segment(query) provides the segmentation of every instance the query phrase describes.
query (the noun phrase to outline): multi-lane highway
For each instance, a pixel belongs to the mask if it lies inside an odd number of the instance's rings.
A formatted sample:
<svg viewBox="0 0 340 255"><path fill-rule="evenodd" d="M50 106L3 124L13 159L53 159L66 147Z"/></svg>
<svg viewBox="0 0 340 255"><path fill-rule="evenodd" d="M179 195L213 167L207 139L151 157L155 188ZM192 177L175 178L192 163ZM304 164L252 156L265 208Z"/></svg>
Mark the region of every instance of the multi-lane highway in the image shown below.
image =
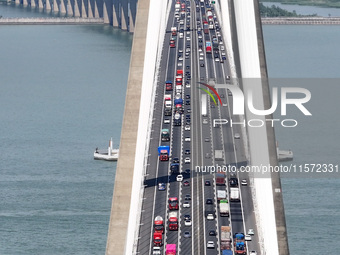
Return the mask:
<svg viewBox="0 0 340 255"><path fill-rule="evenodd" d="M161 254L166 254L166 244L176 244L177 254L189 255L198 254L221 254L221 226L230 226L232 236L236 233L248 233L249 229L254 229L255 234L251 236L252 241L246 241L248 255L252 250L260 254L252 197L248 176L236 173L234 177L238 179L238 185L240 201L230 201L230 173L225 175L225 185L216 185L216 174L205 170L211 166L226 166L230 165L238 167L247 163L242 133L241 126L219 125L214 128L213 119L231 119L232 103L232 94L222 88L216 89L222 101L222 106L216 97L216 105L211 97L202 88L213 92L200 83L215 84L231 83L230 76L230 69L223 38L232 38L232 35L223 36L218 19L215 14L214 5L210 5L208 1L195 0L197 1L173 1L167 25L167 31L164 42L156 91L151 131L147 170L145 176L143 202L138 239L137 254L153 254L154 240L154 220L156 216L161 216L164 220L164 229L162 236ZM224 190L227 194L226 200L230 206L230 217L221 217L217 197L217 190ZM183 98L182 111L178 110L181 114L181 125L174 125L174 116L176 112L174 102L175 96ZM170 146L169 161L159 161L157 147L165 145ZM164 116L164 95L171 95L172 107L172 116ZM177 212L178 220L178 230L172 230L168 228L170 212ZM183 76L181 92L176 87L176 78L177 70L183 70ZM178 197L178 210L169 210L168 199ZM175 158L179 159L179 174L172 172L169 167ZM170 141L162 141L162 129L169 129ZM172 91L166 91L165 81L172 81L173 85ZM206 106L202 103L201 96L206 95L208 102ZM207 52L206 42L211 43L211 53ZM165 190L159 189L159 183L165 183ZM170 47L170 40L174 41L175 47ZM232 240L230 249L234 252L234 244ZM174 26L177 30L175 35L171 32ZM178 180L178 174L183 175L183 180ZM247 180L247 185L240 185L243 180ZM222 156L215 151L223 151ZM212 217L207 217L208 213L212 213ZM240 121L234 117L233 121Z"/></svg>

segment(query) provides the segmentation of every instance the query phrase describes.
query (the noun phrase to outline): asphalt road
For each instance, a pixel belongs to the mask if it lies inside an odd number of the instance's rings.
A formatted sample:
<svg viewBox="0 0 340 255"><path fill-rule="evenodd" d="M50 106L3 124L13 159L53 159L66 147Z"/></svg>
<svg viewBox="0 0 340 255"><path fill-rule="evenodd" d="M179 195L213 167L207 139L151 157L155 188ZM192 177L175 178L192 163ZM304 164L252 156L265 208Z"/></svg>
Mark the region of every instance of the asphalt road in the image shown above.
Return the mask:
<svg viewBox="0 0 340 255"><path fill-rule="evenodd" d="M197 166L204 166L229 165L238 166L247 164L244 145L242 135L240 139L234 139L235 133L241 133L241 126L220 125L213 128L213 119L229 119L232 106L232 98L225 89L217 89L218 93L221 97L223 105L215 105L208 95L207 116L202 116L201 93L206 94L198 88L200 82L208 83L213 80L218 83L231 82L224 77L230 75L228 59L222 63L215 61L214 54L205 54L205 40L212 42L212 38L217 35L215 29L210 29L208 34L204 34L201 29L202 38L198 38L198 27L203 28L203 16L206 12L206 6L197 1L180 2L186 3L185 14L179 20L183 20L184 25L175 20L175 1L173 1L164 43L157 86L150 143L144 187L143 203L137 249L137 254L152 254L153 240L153 221L156 216L162 216L164 220L164 229L162 254L165 254L166 244L177 244L177 254L190 255L204 255L221 254L220 247L220 226L231 226L232 233L247 232L251 227L256 231L251 241L247 242L248 250L256 250L260 255L253 205L248 175L237 176L240 184L242 179L248 179L248 186L240 186L241 202L230 202L230 217L220 217L217 198L217 190L226 190L229 196L228 174L226 180L226 185L216 186L214 173L207 173L196 171ZM165 80L172 80L175 87L175 78L177 69L183 69L184 73L190 70L191 80L187 79L188 75L184 75L182 93L184 111L181 126L173 126L173 116L164 116L164 95L170 92L165 91ZM169 211L168 204L169 197L179 197L178 222L179 226L178 231L171 231L167 229ZM170 164L173 157L178 157L180 161L180 170L183 174L185 180L189 181L189 186L184 186L183 182L176 182L176 175L170 173ZM157 147L161 145L170 145L170 161L158 161ZM183 38L177 33L175 48L170 48L169 44L172 26L184 29ZM161 131L164 127L170 130L170 142L161 142ZM205 216L205 210L214 211L216 216L214 220L207 220ZM214 156L215 150L224 150L223 160L216 160ZM191 226L186 226L184 222L184 215L190 215L192 222ZM158 183L166 183L166 191L158 191ZM215 248L211 249L207 248L207 241L214 241ZM190 130L185 130L185 123L190 115ZM189 208L182 207L185 201L191 203ZM213 205L206 204L206 199L212 199ZM208 235L211 230L217 232L216 236ZM212 183L209 187L204 184L207 179ZM183 162L187 156L191 159L190 163ZM184 232L189 232L192 237L185 237ZM175 88L172 90L172 99L176 94ZM198 48L201 44L203 49L202 55ZM169 119L171 123L164 123L164 119ZM186 51L190 47L190 53L186 55ZM190 150L190 154L185 154L185 150ZM190 169L190 173L185 173L185 169ZM186 81L190 83L190 87L185 85ZM179 60L179 55L183 56L183 60ZM184 200L190 194L190 200ZM186 12L189 5L191 12ZM185 141L189 136L192 141ZM191 29L186 30L188 23Z"/></svg>

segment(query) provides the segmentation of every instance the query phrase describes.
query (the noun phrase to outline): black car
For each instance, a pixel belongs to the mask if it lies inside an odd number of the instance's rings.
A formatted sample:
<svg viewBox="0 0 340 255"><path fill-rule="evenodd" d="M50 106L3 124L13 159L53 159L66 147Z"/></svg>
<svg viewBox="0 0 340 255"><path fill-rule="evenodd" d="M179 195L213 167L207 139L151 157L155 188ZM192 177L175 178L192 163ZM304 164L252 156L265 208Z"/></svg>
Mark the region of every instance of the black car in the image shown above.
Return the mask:
<svg viewBox="0 0 340 255"><path fill-rule="evenodd" d="M205 66L204 63L201 63L200 66L203 67Z"/></svg>
<svg viewBox="0 0 340 255"><path fill-rule="evenodd" d="M186 105L190 105L190 100L186 100L186 104L185 102Z"/></svg>
<svg viewBox="0 0 340 255"><path fill-rule="evenodd" d="M190 149L186 149L185 152L186 155L190 155L191 153Z"/></svg>
<svg viewBox="0 0 340 255"><path fill-rule="evenodd" d="M191 108L189 108L188 110L187 108L187 113L191 113Z"/></svg>
<svg viewBox="0 0 340 255"><path fill-rule="evenodd" d="M187 215L184 215L184 220L191 220L191 216L189 214L185 214Z"/></svg>
<svg viewBox="0 0 340 255"><path fill-rule="evenodd" d="M180 158L177 157L173 158L173 163L179 163L179 159Z"/></svg>
<svg viewBox="0 0 340 255"><path fill-rule="evenodd" d="M190 66L188 65L187 64L186 69L190 69Z"/></svg>
<svg viewBox="0 0 340 255"><path fill-rule="evenodd" d="M216 236L216 231L214 230L210 230L209 232L209 236Z"/></svg>
<svg viewBox="0 0 340 255"><path fill-rule="evenodd" d="M187 120L191 119L191 115L189 114L187 114L186 117Z"/></svg>
<svg viewBox="0 0 340 255"><path fill-rule="evenodd" d="M210 180L206 180L205 182L205 186L210 186L211 184Z"/></svg>
<svg viewBox="0 0 340 255"><path fill-rule="evenodd" d="M230 177L229 183L230 187L238 187L238 179L234 177L232 177L231 179Z"/></svg>
<svg viewBox="0 0 340 255"><path fill-rule="evenodd" d="M185 196L185 200L191 200L191 195L190 194L186 194Z"/></svg>
<svg viewBox="0 0 340 255"><path fill-rule="evenodd" d="M213 200L211 198L207 198L209 199L206 199L206 204L213 204Z"/></svg>
<svg viewBox="0 0 340 255"><path fill-rule="evenodd" d="M185 169L185 173L190 174L191 170L189 169Z"/></svg>
<svg viewBox="0 0 340 255"><path fill-rule="evenodd" d="M188 93L185 97L186 99L190 99L190 95Z"/></svg>

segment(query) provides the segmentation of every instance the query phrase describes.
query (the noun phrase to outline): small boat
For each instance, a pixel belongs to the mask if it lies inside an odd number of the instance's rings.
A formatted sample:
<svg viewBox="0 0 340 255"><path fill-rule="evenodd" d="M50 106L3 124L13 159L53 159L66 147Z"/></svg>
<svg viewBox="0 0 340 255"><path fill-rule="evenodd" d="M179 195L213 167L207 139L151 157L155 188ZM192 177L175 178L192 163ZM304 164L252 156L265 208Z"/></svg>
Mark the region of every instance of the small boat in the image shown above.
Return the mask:
<svg viewBox="0 0 340 255"><path fill-rule="evenodd" d="M107 150L99 150L97 147L94 153L94 159L99 160L113 161L117 161L118 159L119 153L119 149L114 149L113 146L112 137L109 142L109 146Z"/></svg>
<svg viewBox="0 0 340 255"><path fill-rule="evenodd" d="M293 152L290 150L278 150L278 161L280 162L285 161L289 161L293 160Z"/></svg>
<svg viewBox="0 0 340 255"><path fill-rule="evenodd" d="M277 157L279 162L288 161L294 160L293 159L293 152L290 150L280 150L278 147L278 142L277 145Z"/></svg>

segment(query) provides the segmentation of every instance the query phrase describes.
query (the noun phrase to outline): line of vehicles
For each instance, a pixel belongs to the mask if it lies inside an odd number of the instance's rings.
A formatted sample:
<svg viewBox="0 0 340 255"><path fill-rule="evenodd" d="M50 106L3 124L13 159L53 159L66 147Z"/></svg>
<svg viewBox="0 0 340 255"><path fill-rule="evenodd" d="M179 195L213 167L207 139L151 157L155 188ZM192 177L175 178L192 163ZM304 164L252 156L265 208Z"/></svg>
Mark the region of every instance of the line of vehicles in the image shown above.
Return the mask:
<svg viewBox="0 0 340 255"><path fill-rule="evenodd" d="M185 130L190 131L190 127L191 121L190 114L184 115L184 104L190 105L190 95L184 95L184 88L190 88L190 66L183 66L183 56L187 58L190 54L190 45L184 51L179 49L177 68L174 80L165 80L164 107L164 124L170 124L170 117L174 126L180 126L185 125ZM168 243L164 245L165 241L164 233L166 228L170 231L179 231L179 197L175 196L170 196L167 201L167 207L169 211L166 218L167 222L159 215L154 218L153 225L153 249L152 254L163 254L161 247L164 246L165 255L176 255L179 247L173 243ZM215 62L222 62L226 59L224 48L219 30L219 24L211 8L207 3L206 13L202 15L203 31L204 35L209 35L209 30L216 29L217 33L211 37L202 36L202 29L199 25L197 31L199 42L202 43L204 49L203 38L205 41L205 54L211 54ZM229 199L227 189L216 189L216 193L219 213L220 217L229 217L230 213L230 206L229 202L236 202L240 201L240 193L238 185L238 179L234 176L227 178L224 172L215 173L215 184L218 186L225 186L228 179L228 183ZM246 237L243 233L237 233L232 237L231 226L220 226L220 247L222 255L241 254L247 254ZM183 19L187 11L188 17L188 8L185 4L178 1L175 5L175 20L180 25L171 27L171 35L169 43L169 48L177 48L178 38L183 40L184 34L184 24ZM173 161L169 165L170 174L176 175L176 181L183 182L183 176L180 170L180 163L178 158L172 158L169 145L163 143L158 148L158 155L159 161ZM207 220L214 220L216 217L216 212L212 199L207 199L205 205L205 216ZM170 128L163 128L161 131L161 141L166 143L171 141ZM191 216L184 213L184 226L191 226ZM205 97L202 109L202 116L207 116L207 94ZM215 241L208 241L206 248L215 248ZM158 190L165 190L167 186L163 183L159 183ZM201 67L204 67L204 59L200 53L199 58ZM183 208L190 207L189 201L183 202ZM183 236L191 237L189 232L185 231ZM190 22L187 23L185 28L190 31ZM185 137L184 141L189 142L191 141L190 137ZM190 163L189 155L183 162ZM202 47L199 43L199 52L203 51ZM202 9L196 8L197 13ZM204 0L199 1L204 4ZM197 20L197 24L201 23ZM184 77L186 81L184 85Z"/></svg>

